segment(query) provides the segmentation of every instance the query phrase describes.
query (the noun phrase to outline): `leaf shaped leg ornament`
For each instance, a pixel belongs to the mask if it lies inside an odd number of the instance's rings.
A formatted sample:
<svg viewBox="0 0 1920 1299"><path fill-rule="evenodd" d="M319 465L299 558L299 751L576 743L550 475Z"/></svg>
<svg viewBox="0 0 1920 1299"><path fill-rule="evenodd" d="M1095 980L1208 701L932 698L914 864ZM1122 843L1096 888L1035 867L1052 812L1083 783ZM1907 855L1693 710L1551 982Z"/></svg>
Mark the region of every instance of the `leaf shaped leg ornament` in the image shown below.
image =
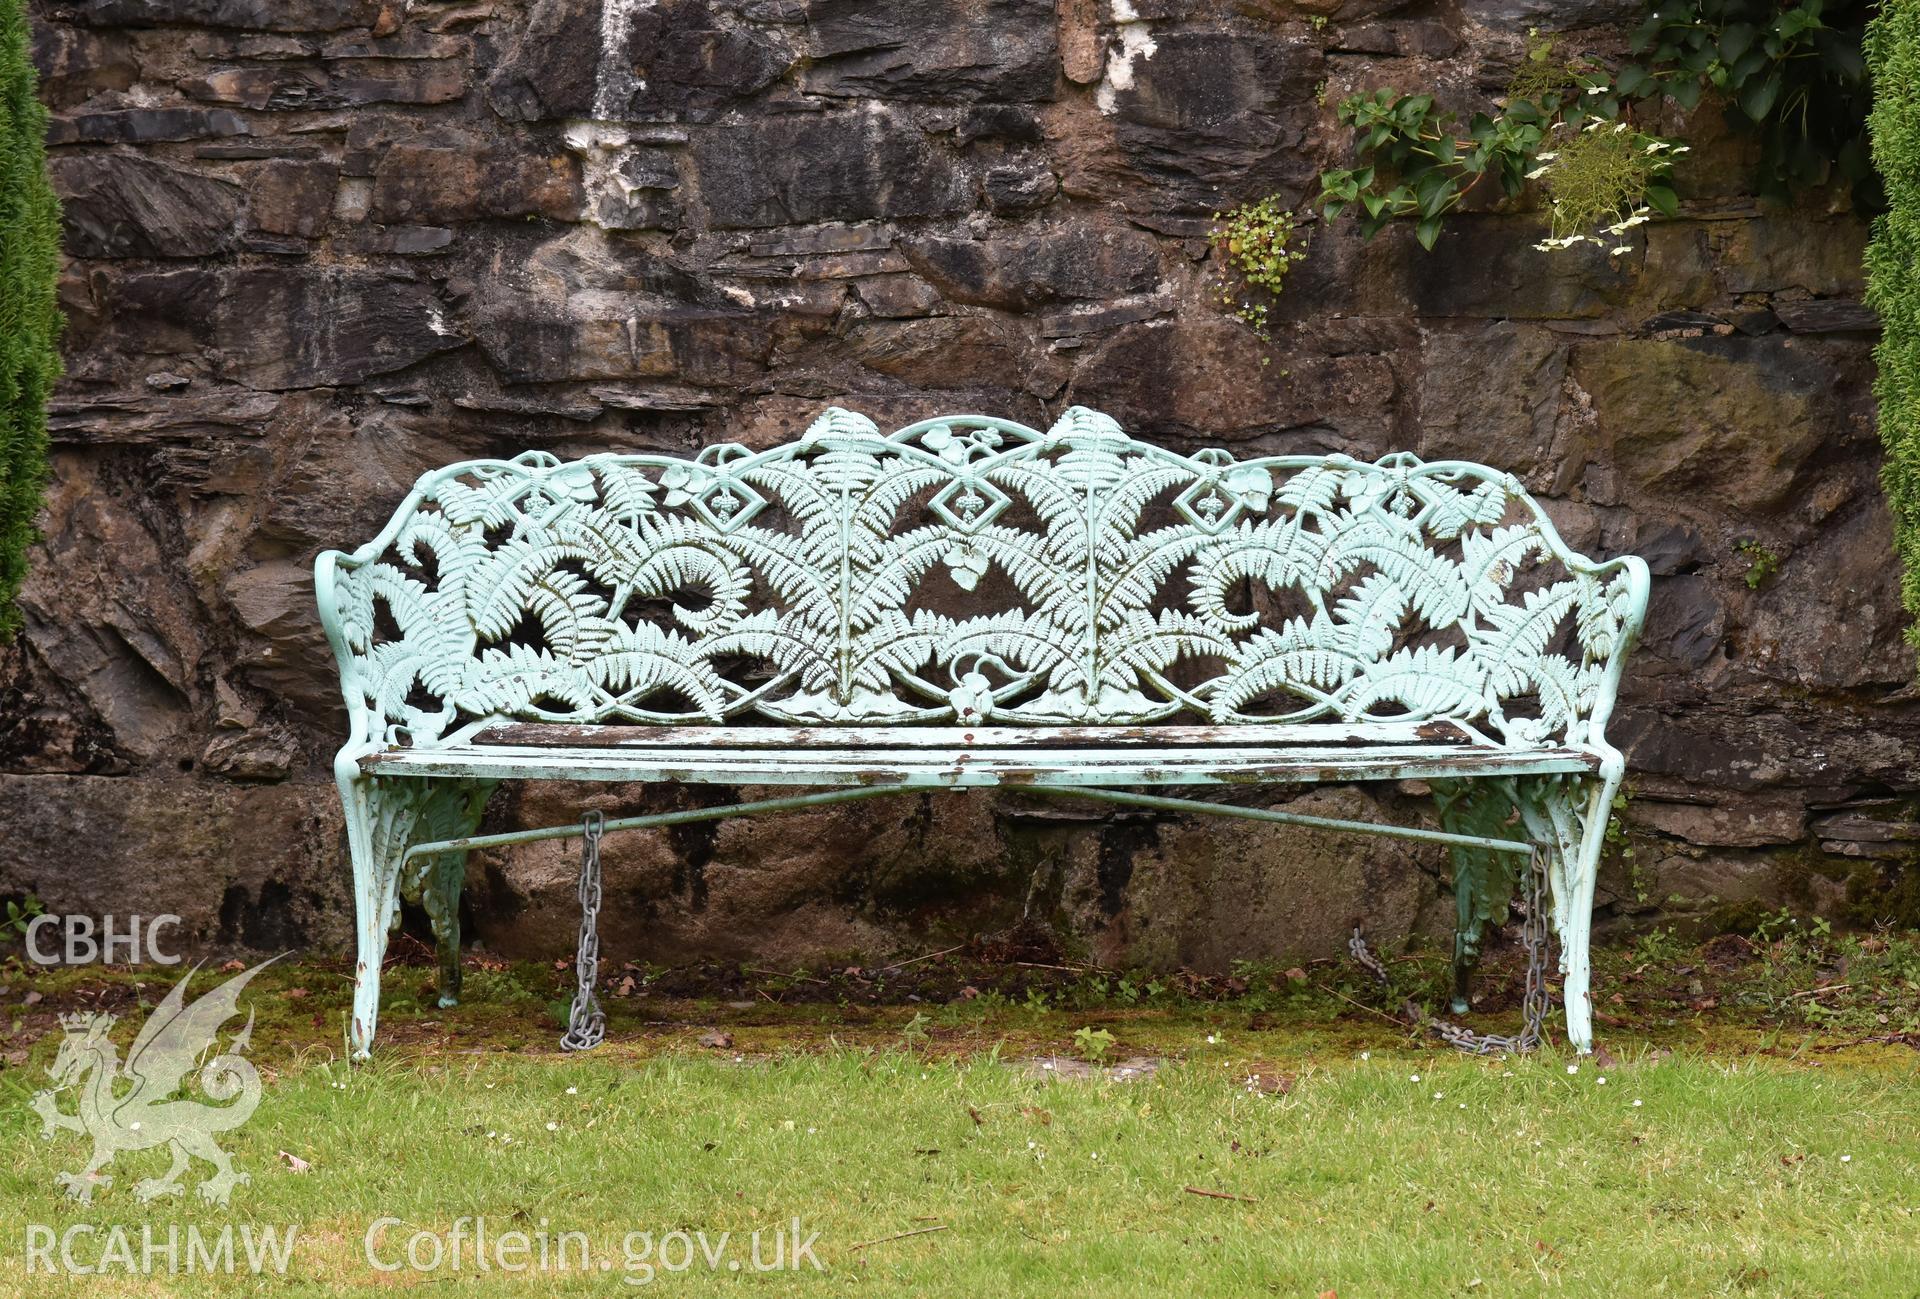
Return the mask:
<svg viewBox="0 0 1920 1299"><path fill-rule="evenodd" d="M353 1058L366 1059L377 1027L381 967L390 933L397 921L400 894L423 904L434 927L440 972L440 1005L453 1005L460 989L458 904L466 853L444 853L406 863L405 854L411 843L467 836L475 831L495 782L364 776L344 760L336 769L346 815L346 833L354 877L358 923L355 992L350 1034Z"/></svg>

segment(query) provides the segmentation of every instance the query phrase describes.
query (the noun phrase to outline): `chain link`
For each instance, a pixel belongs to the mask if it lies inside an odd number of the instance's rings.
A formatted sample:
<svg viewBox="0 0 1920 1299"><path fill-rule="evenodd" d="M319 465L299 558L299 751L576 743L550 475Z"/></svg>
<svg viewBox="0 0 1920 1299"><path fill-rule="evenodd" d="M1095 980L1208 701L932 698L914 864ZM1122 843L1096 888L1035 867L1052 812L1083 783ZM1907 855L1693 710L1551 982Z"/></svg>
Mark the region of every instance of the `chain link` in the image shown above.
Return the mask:
<svg viewBox="0 0 1920 1299"><path fill-rule="evenodd" d="M581 917L576 959L576 993L570 1010L568 1028L560 1043L562 1050L581 1051L592 1049L604 1039L607 1020L596 995L599 944L597 921L602 901L600 847L605 827L605 815L597 810L586 813L582 825L582 856L578 888Z"/></svg>
<svg viewBox="0 0 1920 1299"><path fill-rule="evenodd" d="M1543 1042L1543 1026L1549 1003L1546 982L1546 961L1549 943L1545 901L1546 855L1536 847L1529 860L1522 939L1527 958L1523 1004L1523 1030L1517 1035L1479 1034L1457 1024L1432 1017L1410 1000L1403 1003L1400 1018L1412 1028L1427 1030L1456 1049L1472 1054L1529 1053ZM1385 988L1392 988L1388 970L1369 949L1357 924L1348 943L1351 955Z"/></svg>

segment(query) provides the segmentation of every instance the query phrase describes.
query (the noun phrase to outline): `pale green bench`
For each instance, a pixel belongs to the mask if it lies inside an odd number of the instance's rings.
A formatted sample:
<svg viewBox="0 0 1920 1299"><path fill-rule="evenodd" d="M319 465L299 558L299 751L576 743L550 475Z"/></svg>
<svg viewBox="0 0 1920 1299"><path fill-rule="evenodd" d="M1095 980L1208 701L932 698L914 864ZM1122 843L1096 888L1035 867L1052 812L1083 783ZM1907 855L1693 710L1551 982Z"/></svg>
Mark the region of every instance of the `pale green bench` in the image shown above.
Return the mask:
<svg viewBox="0 0 1920 1299"><path fill-rule="evenodd" d="M1453 848L1460 898L1462 971L1488 915L1488 871L1518 878L1537 851L1552 893L1570 1041L1591 1049L1587 946L1597 863L1624 759L1604 736L1627 654L1644 621L1648 570L1633 556L1598 563L1569 551L1540 507L1511 475L1466 462L1178 453L1131 439L1106 415L1074 407L1046 432L982 415L930 419L884 436L863 416L832 408L792 443L763 451L715 445L692 459L607 453L568 463L542 452L451 465L422 477L378 537L350 554L323 552L315 566L321 617L337 658L352 732L336 759L357 893L358 960L351 1043L364 1056L375 1036L380 967L401 894L421 900L438 935L443 1006L459 988L458 901L468 848L582 832L579 826L473 838L489 794L502 779L549 779L805 786L815 793L608 823L609 828L723 817L926 789L986 786L1430 839ZM1413 779L1434 782L1441 830L1350 822L1139 792L1144 787Z"/></svg>

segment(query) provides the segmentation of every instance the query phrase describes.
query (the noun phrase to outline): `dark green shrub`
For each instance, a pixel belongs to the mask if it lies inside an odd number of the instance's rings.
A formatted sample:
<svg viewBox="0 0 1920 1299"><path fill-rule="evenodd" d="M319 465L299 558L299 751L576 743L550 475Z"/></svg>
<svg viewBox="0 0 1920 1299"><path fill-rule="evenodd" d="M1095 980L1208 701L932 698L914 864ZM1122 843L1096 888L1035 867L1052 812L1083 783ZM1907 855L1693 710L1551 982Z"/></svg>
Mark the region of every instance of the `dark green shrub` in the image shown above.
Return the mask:
<svg viewBox="0 0 1920 1299"><path fill-rule="evenodd" d="M28 24L22 0L0 0L0 640L10 639L20 624L15 598L26 573L26 552L33 541L47 472L46 398L61 369L56 344L60 322L54 297L58 270L59 208L46 176L44 153L46 113L36 98L36 75L29 58Z"/></svg>
<svg viewBox="0 0 1920 1299"><path fill-rule="evenodd" d="M1894 523L1896 549L1904 568L1903 595L1907 610L1920 616L1920 0L1889 0L1869 26L1865 46L1875 92L1869 121L1873 160L1886 188L1888 210L1876 220L1867 256L1869 300L1881 316L1884 331L1876 352L1880 434L1885 450L1883 479ZM1920 631L1910 628L1909 637L1920 644Z"/></svg>

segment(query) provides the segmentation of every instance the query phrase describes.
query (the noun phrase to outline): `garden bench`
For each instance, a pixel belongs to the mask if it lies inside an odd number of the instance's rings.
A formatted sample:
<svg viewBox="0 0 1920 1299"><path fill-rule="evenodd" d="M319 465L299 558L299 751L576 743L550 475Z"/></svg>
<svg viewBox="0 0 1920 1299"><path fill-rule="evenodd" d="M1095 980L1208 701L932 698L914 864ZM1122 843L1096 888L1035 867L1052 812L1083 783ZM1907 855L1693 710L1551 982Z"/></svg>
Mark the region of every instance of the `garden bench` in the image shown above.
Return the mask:
<svg viewBox="0 0 1920 1299"><path fill-rule="evenodd" d="M1222 449L1185 455L1129 438L1109 416L1073 407L1046 432L982 415L928 419L884 436L864 416L830 408L797 441L765 450L713 445L695 457L605 453L566 463L545 452L454 464L422 476L378 537L351 553L323 552L315 565L321 618L337 659L352 732L335 763L355 881L358 953L351 1045L363 1057L375 1036L381 962L402 894L422 902L437 936L443 1006L459 992L459 894L469 849L584 832L580 826L475 836L489 794L501 780L550 779L811 787L813 792L607 822L606 829L710 819L931 789L987 787L1424 839L1450 847L1458 883L1462 971L1481 925L1504 918L1507 883L1538 862L1552 893L1570 1041L1589 1051L1588 936L1597 862L1624 759L1603 734L1647 602L1647 567L1636 557L1596 562L1573 553L1515 477L1473 463L1294 455L1238 460ZM1441 828L1384 825L1144 792L1141 787L1429 781Z"/></svg>

